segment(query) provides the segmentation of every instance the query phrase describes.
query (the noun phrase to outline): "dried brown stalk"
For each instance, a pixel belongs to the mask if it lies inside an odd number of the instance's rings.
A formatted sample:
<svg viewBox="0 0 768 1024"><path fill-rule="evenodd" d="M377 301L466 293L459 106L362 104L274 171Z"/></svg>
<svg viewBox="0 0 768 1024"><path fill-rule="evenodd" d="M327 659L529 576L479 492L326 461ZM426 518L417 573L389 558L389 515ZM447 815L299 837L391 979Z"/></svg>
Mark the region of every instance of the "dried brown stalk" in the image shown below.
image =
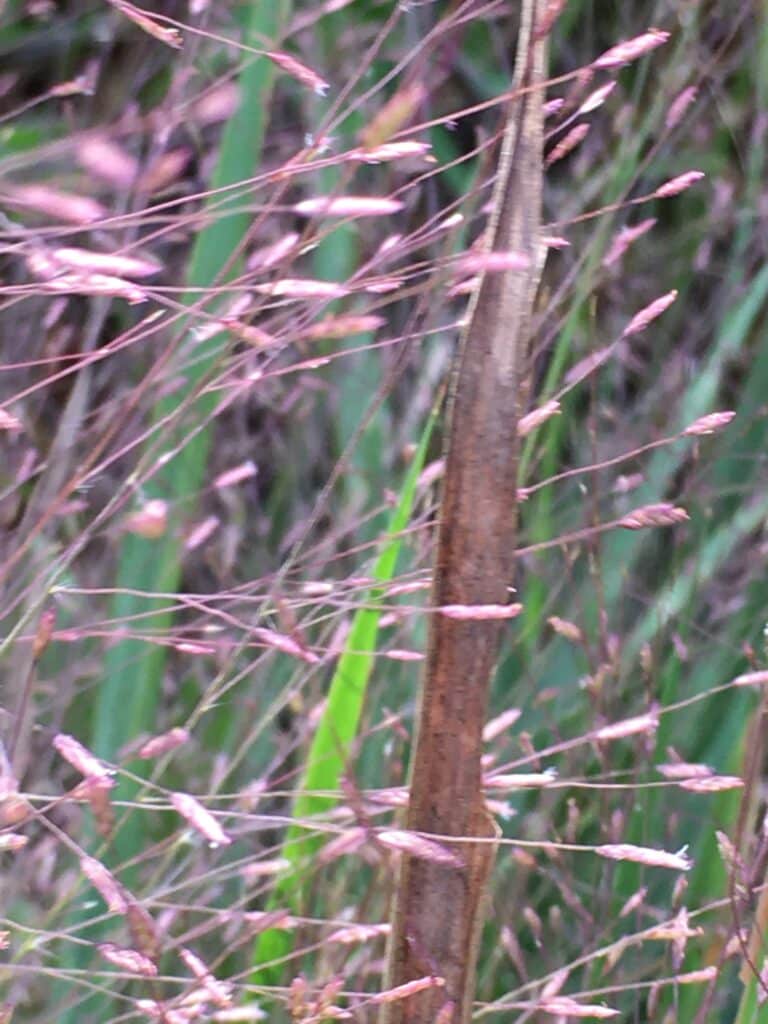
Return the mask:
<svg viewBox="0 0 768 1024"><path fill-rule="evenodd" d="M526 268L485 274L475 295L456 367L433 596L433 605L501 605L509 600L517 532L518 425L533 306L545 252L540 235L543 99L546 41L534 30L543 17L544 0L523 0L515 75L515 96L507 123L494 196L494 214L487 237L487 251L520 253ZM498 619L457 619L436 614L432 619L417 742L414 753L407 829L444 836L475 837L481 841L451 844L464 866L403 854L396 896L389 955L388 987L396 987L429 975L445 981L383 1006L381 1024L426 1024L438 1018L465 1023L471 1014L478 940L487 885L494 858L496 828L485 807L481 785L482 735L490 680L496 664L504 623Z"/></svg>

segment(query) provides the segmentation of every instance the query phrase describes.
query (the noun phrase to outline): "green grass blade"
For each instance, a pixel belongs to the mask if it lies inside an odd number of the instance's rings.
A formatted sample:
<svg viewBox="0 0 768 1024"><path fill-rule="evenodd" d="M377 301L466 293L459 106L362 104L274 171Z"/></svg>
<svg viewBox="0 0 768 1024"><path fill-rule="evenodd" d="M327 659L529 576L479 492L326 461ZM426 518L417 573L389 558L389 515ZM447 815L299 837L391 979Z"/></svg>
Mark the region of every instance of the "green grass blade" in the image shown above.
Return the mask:
<svg viewBox="0 0 768 1024"><path fill-rule="evenodd" d="M147 495L162 497L173 511L166 535L157 541L127 534L120 552L115 597L111 611L116 621L157 610L157 614L143 620L147 627L160 633L171 626L171 614L163 611L164 600L136 595L175 592L181 575L181 548L179 523L193 512L195 498L204 480L212 436L210 427L195 432L187 444L181 444L183 423L164 440L168 448L179 446L176 456L155 475L146 489ZM100 756L113 760L126 742L154 726L165 665L165 647L126 638L107 650L104 676L94 708L90 746ZM223 131L218 161L210 185L214 190L252 177L260 164L275 73L274 63L258 56L244 68L239 78L241 104ZM250 216L242 213L224 214L227 208L216 202L217 217L198 236L189 262L188 281L190 287L206 287L215 284L249 228ZM192 423L204 423L213 410L215 398L197 395L223 347L223 339L217 336L199 350L182 386L173 396L159 402L152 416L158 430L174 409L185 403ZM279 40L290 15L291 0L275 0L268 4L252 4L243 36L245 45L262 46L265 39ZM142 849L145 839L142 815L129 814L103 857L115 866L130 859ZM108 1007L88 1001L87 1011L83 1003L61 1014L65 1024L86 1019L107 1019ZM67 947L63 958L69 967L83 967L82 956L90 954L86 947ZM121 781L117 797L132 800L138 786ZM78 912L77 933L82 935L88 912ZM189 306L197 300L196 292L184 297ZM122 872L121 879L130 885L130 873Z"/></svg>
<svg viewBox="0 0 768 1024"><path fill-rule="evenodd" d="M293 809L293 818L298 822L324 813L338 801L328 792L338 790L352 744L356 737L376 650L381 612L374 607L363 607L356 612L344 649L331 681L327 703L311 745ZM437 415L436 407L429 417L402 487L397 507L393 511L387 530L388 539L375 564L372 575L377 582L385 584L394 576L402 543L401 535L410 520L419 476L423 468ZM303 868L324 842L320 836L308 835L303 824L293 824L287 831L281 855L291 866L280 879L272 896L271 905L297 909L301 898ZM292 939L287 932L272 928L259 935L254 952L255 984L274 982L273 972L260 969L259 965L273 962L291 953ZM383 588L373 587L368 593L365 604L375 606L384 596Z"/></svg>
<svg viewBox="0 0 768 1024"><path fill-rule="evenodd" d="M154 610L159 601L127 592L168 593L176 590L182 569L178 523L192 513L195 497L204 480L212 436L211 428L201 429L153 479L146 492L167 500L174 513L165 536L158 540L127 536L121 550L113 615L118 619ZM114 759L121 745L154 723L165 663L165 648L127 639L115 645L107 652L105 677L95 711L92 747L101 756ZM241 100L239 108L224 130L218 163L210 186L215 189L250 178L260 164L271 92L275 75L274 64L265 58L255 58L240 75ZM222 216L222 207L217 205L218 217L199 234L191 257L188 280L191 287L206 287L215 284L249 227L250 216L239 212ZM199 352L182 388L156 406L154 422L160 425L180 403L188 401L192 423L203 422L213 409L214 396L195 397L223 347L223 338L215 337ZM249 45L260 45L264 39L279 39L291 8L287 0L253 6L243 40ZM120 859L132 856L141 846L140 823L135 815L118 837ZM161 612L146 623L152 630L161 631L170 626L170 615ZM179 436L168 437L168 447L179 444ZM195 302L195 293L186 297L187 305Z"/></svg>

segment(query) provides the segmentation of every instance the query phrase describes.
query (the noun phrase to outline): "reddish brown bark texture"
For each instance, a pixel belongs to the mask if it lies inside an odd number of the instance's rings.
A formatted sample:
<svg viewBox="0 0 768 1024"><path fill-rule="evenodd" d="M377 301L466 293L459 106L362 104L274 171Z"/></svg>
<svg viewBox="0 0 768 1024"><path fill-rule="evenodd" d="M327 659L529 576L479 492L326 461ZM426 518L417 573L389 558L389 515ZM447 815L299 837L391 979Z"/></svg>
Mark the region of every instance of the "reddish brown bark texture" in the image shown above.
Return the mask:
<svg viewBox="0 0 768 1024"><path fill-rule="evenodd" d="M517 428L532 309L541 267L540 218L544 42L534 32L542 0L523 0L515 86L495 192L495 215L488 232L489 249L522 253L528 257L528 270L486 274L473 302L455 376L433 596L433 604L504 604L510 599L517 531ZM462 869L404 855L398 885L391 940L388 987L432 974L445 983L383 1007L382 1024L432 1024L440 1013L453 1024L469 1019L473 997L477 942L494 854L495 827L485 809L481 776L482 735L490 681L495 668L504 624L497 621L463 621L435 615L432 620L417 739L412 764L407 828L440 836L476 838L486 842L448 843L464 862Z"/></svg>

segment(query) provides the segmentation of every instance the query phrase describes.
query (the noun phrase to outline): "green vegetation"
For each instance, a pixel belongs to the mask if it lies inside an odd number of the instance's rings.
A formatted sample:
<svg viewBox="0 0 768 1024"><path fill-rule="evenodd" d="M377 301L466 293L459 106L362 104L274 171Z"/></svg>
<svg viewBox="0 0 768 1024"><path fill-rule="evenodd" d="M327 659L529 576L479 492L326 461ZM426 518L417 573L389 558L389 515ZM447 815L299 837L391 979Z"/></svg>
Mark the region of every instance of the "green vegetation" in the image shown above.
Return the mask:
<svg viewBox="0 0 768 1024"><path fill-rule="evenodd" d="M0 621L6 763L2 762L4 996L15 1021L150 1021L212 1019L234 1008L284 1020L331 1019L330 1004L370 1016L381 973L396 855L376 839L402 803L417 696L440 469L433 425L466 301L453 262L482 232L501 103L517 26L505 10L466 4L193 3L145 13L119 4L60 5L11 1L0 14L0 165L3 365L0 369ZM542 1003L561 997L616 1008L625 1020L761 1022L766 1016L759 930L752 932L764 883L763 708L759 684L729 685L736 677L765 671L768 359L765 215L768 4L606 5L570 0L552 28L552 73L549 154L577 122L588 134L547 170L546 232L570 243L548 251L531 370L530 409L561 403L523 442L519 618L510 624L490 709L489 773L557 772L547 785L488 789L503 834L480 960L477 1016L545 1019ZM671 37L625 67L574 73L652 24ZM628 844L690 856L688 873L595 854L605 844ZM389 215L301 211L306 199L350 196L401 202ZM55 736L71 735L116 772L114 789L62 755ZM634 510L662 503L687 510L687 522L633 530L614 525ZM382 142L424 143L425 152L366 155L363 134L385 112ZM78 263L69 248L156 264L155 272ZM622 336L635 313L674 289L677 299L642 331ZM139 757L141 742L176 728L189 738L155 757ZM693 169L707 177L667 199L653 196L662 184ZM709 433L684 431L704 416L729 409L736 415ZM225 832L216 846L210 823L178 799L192 794ZM599 731L639 715L641 722L617 738ZM82 867L85 853L109 872L100 883ZM327 841L348 836L350 852L326 857ZM44 638L41 614L55 610L52 636ZM655 219L633 242L622 231Z"/></svg>

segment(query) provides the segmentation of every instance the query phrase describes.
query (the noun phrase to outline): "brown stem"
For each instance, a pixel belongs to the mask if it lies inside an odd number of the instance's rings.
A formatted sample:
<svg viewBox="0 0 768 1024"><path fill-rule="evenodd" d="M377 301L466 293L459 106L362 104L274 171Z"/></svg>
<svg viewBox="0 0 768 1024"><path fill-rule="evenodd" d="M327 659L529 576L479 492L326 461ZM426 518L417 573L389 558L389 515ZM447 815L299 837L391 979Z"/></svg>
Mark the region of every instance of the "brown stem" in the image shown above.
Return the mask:
<svg viewBox="0 0 768 1024"><path fill-rule="evenodd" d="M456 365L433 595L433 604L500 604L509 601L517 533L517 431L532 312L543 260L540 232L545 41L537 38L533 27L540 21L542 0L523 0L515 75L516 91L507 123L494 196L494 211L486 242L489 250L519 252L528 258L527 270L486 274L475 295ZM458 837L476 837L484 842L455 844L464 864L461 868L403 855L395 900L387 988L431 974L443 979L444 984L383 1006L382 1024L431 1024L441 1012L440 1021L466 1022L471 1014L478 938L483 916L483 905L494 857L496 827L485 809L481 778L482 735L489 686L498 656L503 626L499 621L457 620L438 615L432 618L417 741L412 759L408 830Z"/></svg>

